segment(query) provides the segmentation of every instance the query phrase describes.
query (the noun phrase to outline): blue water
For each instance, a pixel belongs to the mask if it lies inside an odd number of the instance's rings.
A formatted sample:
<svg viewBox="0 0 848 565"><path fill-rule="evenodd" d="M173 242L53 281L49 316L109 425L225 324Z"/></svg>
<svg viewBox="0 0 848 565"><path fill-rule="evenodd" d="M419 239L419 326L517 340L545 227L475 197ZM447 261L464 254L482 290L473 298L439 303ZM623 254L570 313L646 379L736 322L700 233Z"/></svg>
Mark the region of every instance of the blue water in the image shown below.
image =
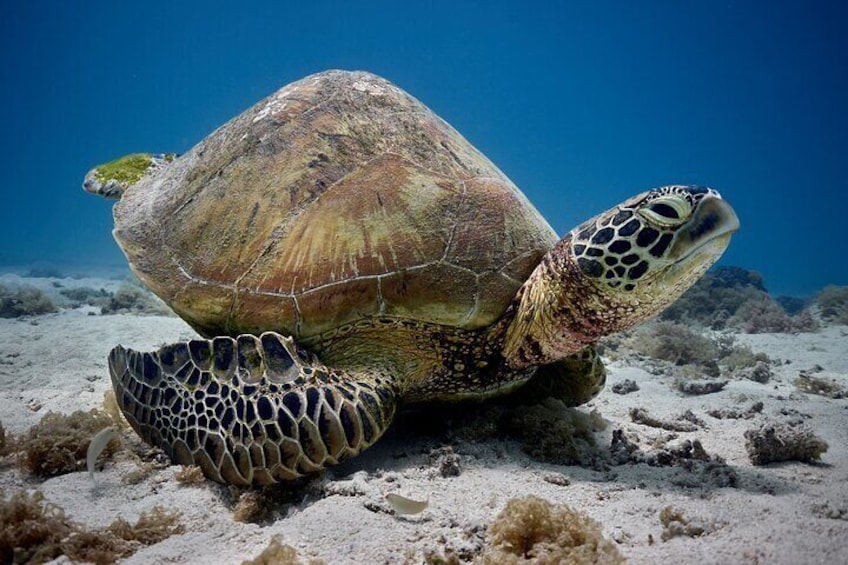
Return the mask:
<svg viewBox="0 0 848 565"><path fill-rule="evenodd" d="M721 263L758 270L773 293L810 294L826 284L847 284L845 167L848 150L848 46L844 31L848 5L841 2L603 2L570 5L562 2L361 2L141 3L62 0L0 3L0 188L0 265L40 262L74 266L123 264L123 257L111 237L110 204L80 191L82 177L92 165L135 151L185 151L219 125L288 82L327 68L364 69L385 76L423 101L463 133L518 184L560 233L638 191L668 183L708 184L720 190L736 207L743 226Z"/></svg>

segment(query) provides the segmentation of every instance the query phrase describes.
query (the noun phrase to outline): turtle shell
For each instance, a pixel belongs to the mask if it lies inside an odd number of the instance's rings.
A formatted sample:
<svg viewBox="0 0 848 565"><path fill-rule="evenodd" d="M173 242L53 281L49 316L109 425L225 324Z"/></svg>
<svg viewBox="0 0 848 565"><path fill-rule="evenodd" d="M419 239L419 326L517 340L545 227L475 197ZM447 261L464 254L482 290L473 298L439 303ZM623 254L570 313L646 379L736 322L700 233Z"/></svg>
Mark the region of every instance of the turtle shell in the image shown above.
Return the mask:
<svg viewBox="0 0 848 565"><path fill-rule="evenodd" d="M327 71L290 84L222 126L173 163L128 189L115 207L115 236L137 276L201 334L209 336L273 330L298 337L314 336L352 322L375 317L414 320L471 329L487 326L499 318L535 265L557 240L554 231L509 179L448 124L407 93L382 78L363 72Z"/></svg>

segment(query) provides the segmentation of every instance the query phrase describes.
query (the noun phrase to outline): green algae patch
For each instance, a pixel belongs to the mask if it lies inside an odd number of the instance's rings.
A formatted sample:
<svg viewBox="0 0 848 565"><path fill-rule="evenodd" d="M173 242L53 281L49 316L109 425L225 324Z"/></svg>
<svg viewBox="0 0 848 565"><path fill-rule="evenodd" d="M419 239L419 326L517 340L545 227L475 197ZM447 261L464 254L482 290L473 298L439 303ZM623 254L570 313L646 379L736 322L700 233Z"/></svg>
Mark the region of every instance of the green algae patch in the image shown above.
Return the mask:
<svg viewBox="0 0 848 565"><path fill-rule="evenodd" d="M95 177L102 182L113 180L129 186L139 181L147 172L152 164L152 155L148 153L137 153L128 155L107 163L100 165L95 168Z"/></svg>

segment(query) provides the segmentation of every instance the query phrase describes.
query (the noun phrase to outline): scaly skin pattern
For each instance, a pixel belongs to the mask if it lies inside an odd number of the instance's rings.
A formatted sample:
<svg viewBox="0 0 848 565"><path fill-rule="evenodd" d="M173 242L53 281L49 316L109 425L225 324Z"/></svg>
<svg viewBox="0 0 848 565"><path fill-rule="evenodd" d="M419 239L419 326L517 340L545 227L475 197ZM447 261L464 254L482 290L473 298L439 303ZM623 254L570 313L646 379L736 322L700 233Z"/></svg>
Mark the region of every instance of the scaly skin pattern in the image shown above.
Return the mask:
<svg viewBox="0 0 848 565"><path fill-rule="evenodd" d="M712 191L669 187L638 196L575 229L545 256L498 321L489 327L474 330L399 318L379 317L346 324L304 340L300 351L292 339L273 332L200 340L167 346L154 353L139 353L119 347L111 352L109 366L119 403L134 429L147 441L163 448L176 462L199 465L210 479L235 484L266 484L296 478L359 453L378 439L390 423L399 402L478 399L519 390L526 398L559 397L572 406L588 401L601 390L606 376L593 344L604 335L625 329L656 314L684 291L716 260L739 224L731 209ZM630 270L616 268L619 263L631 264Z"/></svg>
<svg viewBox="0 0 848 565"><path fill-rule="evenodd" d="M734 212L715 190L702 187L668 186L641 194L575 228L542 259L499 322L505 326L504 354L512 367L519 368L550 363L579 351L604 336L629 328L658 314L693 285L721 255L739 224Z"/></svg>
<svg viewBox="0 0 848 565"><path fill-rule="evenodd" d="M142 353L116 346L109 355L109 367L118 403L133 429L147 442L162 447L173 461L186 465L199 465L208 479L236 485L268 484L295 479L358 454L378 440L390 423L401 397L405 403L436 400L451 401L482 398L511 392L530 380L531 385L522 389L525 399L556 397L571 405L583 404L600 392L606 379L602 363L592 347L540 370L540 378L532 379L538 368L511 369L487 334L406 321L386 320L340 328L310 348L350 369L329 368L313 354L297 347L291 339L270 331L258 336L218 337L168 345L153 353ZM394 359L373 353L392 349L375 347L373 339L389 340L398 345ZM400 374L403 357L411 361Z"/></svg>
<svg viewBox="0 0 848 565"><path fill-rule="evenodd" d="M531 398L552 394L572 405L587 401L601 389L606 374L592 346L599 338L653 317L686 290L722 253L739 221L716 192L703 187L669 186L643 193L582 224L560 240L527 198L500 170L449 125L414 98L386 80L364 72L327 71L290 84L226 123L182 156L133 155L94 169L85 180L85 190L116 199L114 235L137 276L206 339L167 346L154 353L139 353L117 346L110 355L109 367L119 404L134 428L147 441L163 448L176 462L199 465L210 479L241 485L291 480L357 454L380 438L401 402L480 399L511 392Z"/></svg>
<svg viewBox="0 0 848 565"><path fill-rule="evenodd" d="M375 373L357 374L328 369L304 351L298 351L291 339L269 332L258 336L221 337L166 346L153 353L140 353L118 346L109 355L109 367L120 408L135 431L147 442L162 447L173 461L186 465L198 465L210 479L237 485L264 484L292 480L357 454L379 439L393 418L397 402L393 380Z"/></svg>

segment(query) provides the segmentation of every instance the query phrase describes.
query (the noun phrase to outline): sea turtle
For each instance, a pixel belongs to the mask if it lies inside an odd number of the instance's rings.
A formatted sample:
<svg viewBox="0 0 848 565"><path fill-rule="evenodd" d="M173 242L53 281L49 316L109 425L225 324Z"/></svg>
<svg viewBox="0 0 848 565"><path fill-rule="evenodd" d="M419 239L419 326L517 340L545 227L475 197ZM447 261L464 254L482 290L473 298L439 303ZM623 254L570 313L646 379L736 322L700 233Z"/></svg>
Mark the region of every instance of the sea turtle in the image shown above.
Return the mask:
<svg viewBox="0 0 848 565"><path fill-rule="evenodd" d="M355 455L379 439L401 403L479 399L533 386L577 406L600 392L606 373L592 345L600 338L654 316L692 285L722 253L739 223L731 207L711 188L674 185L644 192L583 223L560 239L518 188L454 129L406 92L380 77L364 72L327 71L293 82L225 124L184 155L134 155L91 170L83 188L119 200L114 208L115 236L136 275L204 337L143 354L117 345L107 360L118 403L136 433L180 463L199 465L209 479L236 484L266 484L298 478Z"/></svg>

